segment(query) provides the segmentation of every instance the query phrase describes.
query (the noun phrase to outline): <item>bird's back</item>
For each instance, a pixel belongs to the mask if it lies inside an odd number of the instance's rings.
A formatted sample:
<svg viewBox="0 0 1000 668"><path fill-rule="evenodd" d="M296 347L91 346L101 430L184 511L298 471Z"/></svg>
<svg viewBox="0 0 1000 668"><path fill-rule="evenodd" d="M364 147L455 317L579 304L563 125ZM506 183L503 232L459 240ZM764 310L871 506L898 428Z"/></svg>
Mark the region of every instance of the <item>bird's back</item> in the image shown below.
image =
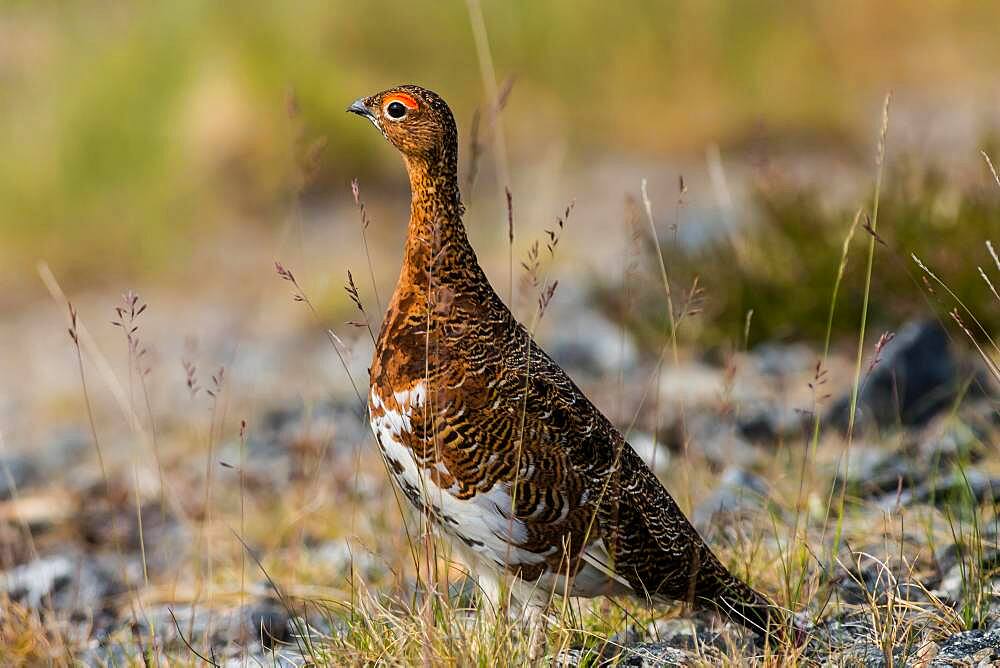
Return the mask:
<svg viewBox="0 0 1000 668"><path fill-rule="evenodd" d="M372 415L376 431L403 489L415 504L437 516L442 526L494 564L564 591L558 574L586 572L581 582L569 585L576 595L590 596L625 590L653 597L692 600L711 583L723 581L727 574L662 485L615 428L560 367L528 335L493 290L480 287L448 286L446 304L402 298L416 310L407 314L392 308L381 333L372 376ZM407 429L386 429L390 423Z"/></svg>

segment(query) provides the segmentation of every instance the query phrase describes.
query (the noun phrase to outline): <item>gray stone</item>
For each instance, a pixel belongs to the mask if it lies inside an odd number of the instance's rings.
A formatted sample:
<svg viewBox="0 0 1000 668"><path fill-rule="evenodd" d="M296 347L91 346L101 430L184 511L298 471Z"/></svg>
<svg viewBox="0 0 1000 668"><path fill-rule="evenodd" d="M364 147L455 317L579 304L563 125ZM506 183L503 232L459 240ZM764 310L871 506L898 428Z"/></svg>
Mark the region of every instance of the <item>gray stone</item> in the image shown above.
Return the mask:
<svg viewBox="0 0 1000 668"><path fill-rule="evenodd" d="M69 557L62 555L53 555L21 565L4 573L0 579L0 586L10 598L32 608L40 609L45 599L70 584L75 572L74 563Z"/></svg>
<svg viewBox="0 0 1000 668"><path fill-rule="evenodd" d="M910 461L889 448L854 443L847 454L847 460L843 463L834 480L835 489L839 489L846 484L848 493L859 498L869 498L895 494L900 489L905 489L922 480L922 476L916 472Z"/></svg>
<svg viewBox="0 0 1000 668"><path fill-rule="evenodd" d="M980 630L973 630L957 634L939 643L939 652L930 666L952 666L961 661L960 665L969 665L968 661L977 662L986 662L985 665L995 665L1000 658L1000 629L988 631Z"/></svg>
<svg viewBox="0 0 1000 668"><path fill-rule="evenodd" d="M794 411L777 405L772 402L758 401L752 401L741 404L739 414L736 418L736 425L740 435L749 441L755 443L773 444L783 438L794 438L803 434L803 422L802 415Z"/></svg>
<svg viewBox="0 0 1000 668"><path fill-rule="evenodd" d="M633 432L629 437L628 441L632 448L647 465L656 472L664 471L668 468L671 461L671 453L663 443L655 439L650 435L644 432Z"/></svg>
<svg viewBox="0 0 1000 668"><path fill-rule="evenodd" d="M247 614L251 636L261 643L264 648L269 650L280 644L286 644L292 640L292 630L288 612L280 602L268 600L260 602L251 608Z"/></svg>
<svg viewBox="0 0 1000 668"><path fill-rule="evenodd" d="M857 666L863 666L867 668L880 668L888 666L903 665L908 657L907 648L901 646L893 647L891 653L891 662L887 660L885 650L869 640L862 640L846 650L838 658L838 665Z"/></svg>
<svg viewBox="0 0 1000 668"><path fill-rule="evenodd" d="M634 370L638 359L637 348L629 332L597 313L584 307L559 315L559 327L547 330L543 343L550 355L562 366L571 372L580 372L595 378L615 377L619 372Z"/></svg>
<svg viewBox="0 0 1000 668"><path fill-rule="evenodd" d="M24 490L39 479L38 467L35 460L24 455L0 456L0 501L9 499L19 490Z"/></svg>
<svg viewBox="0 0 1000 668"><path fill-rule="evenodd" d="M387 569L383 561L363 547L351 544L345 539L337 539L323 542L310 551L312 559L321 564L339 577L345 577L353 570L362 579L369 582L376 581L385 575Z"/></svg>
<svg viewBox="0 0 1000 668"><path fill-rule="evenodd" d="M553 664L563 666L597 667L624 666L640 668L654 667L687 666L696 665L696 658L681 650L671 647L664 643L640 643L627 647L614 646L610 642L606 645L589 648L574 648L561 651L554 658Z"/></svg>
<svg viewBox="0 0 1000 668"><path fill-rule="evenodd" d="M974 599L984 594L990 598L1000 600L1000 577L990 578L988 574L995 573L1000 569L1000 550L994 545L983 546L981 553L967 554L962 560L956 546L951 546L954 550L948 550L948 555L940 562L951 564L937 585L938 593L949 600L958 603L970 596ZM974 584L970 592L969 579L974 577Z"/></svg>
<svg viewBox="0 0 1000 668"><path fill-rule="evenodd" d="M195 660L195 651L223 666L303 666L309 657L303 656L304 643L296 638L309 630L300 618L289 615L279 601L269 598L255 601L244 606L222 609L204 606L179 605L147 607L134 632L137 637L148 637L152 632L164 654L174 659Z"/></svg>
<svg viewBox="0 0 1000 668"><path fill-rule="evenodd" d="M871 373L865 376L857 407L857 427L889 428L900 424L904 426L917 426L925 424L934 416L952 404L962 388L963 372L951 349L948 334L936 320L913 321L903 326L881 352L881 360ZM827 414L826 419L844 431L847 427L850 416L850 392L837 399Z"/></svg>
<svg viewBox="0 0 1000 668"><path fill-rule="evenodd" d="M879 499L878 506L888 509L897 505L929 504L941 507L950 506L954 508L956 504L967 502L971 504L996 503L1000 498L1000 478L993 478L976 469L967 469L963 471L956 471L938 478L932 478L911 489L907 489L898 494L888 494Z"/></svg>
<svg viewBox="0 0 1000 668"><path fill-rule="evenodd" d="M911 580L906 573L899 570L886 571L881 565L870 561L860 569L853 568L839 581L838 592L841 601L848 604L865 606L870 605L872 601L879 605L885 604L889 599L890 593L894 601L919 602L927 602L931 600L925 591L923 584L915 580Z"/></svg>
<svg viewBox="0 0 1000 668"><path fill-rule="evenodd" d="M792 344L788 345L779 343L766 342L754 347L752 359L760 373L775 378L792 377L810 370L816 365L816 353L804 344Z"/></svg>
<svg viewBox="0 0 1000 668"><path fill-rule="evenodd" d="M930 424L918 437L916 445L916 453L920 460L929 464L932 468L942 469L958 462L966 464L979 462L983 457L985 448L983 444L988 443L989 436L980 427L952 417L948 416Z"/></svg>
<svg viewBox="0 0 1000 668"><path fill-rule="evenodd" d="M729 524L759 513L765 507L769 491L767 483L761 478L741 468L731 467L725 471L718 486L712 494L696 507L692 515L692 521L701 532L706 534L717 528L721 524Z"/></svg>
<svg viewBox="0 0 1000 668"><path fill-rule="evenodd" d="M696 612L690 616L679 618L661 619L650 625L647 630L652 642L668 645L674 648L692 652L696 652L705 647L714 647L724 650L731 639L713 629L713 621L711 617L703 612Z"/></svg>
<svg viewBox="0 0 1000 668"><path fill-rule="evenodd" d="M711 463L721 468L732 466L750 468L760 457L760 452L740 434L735 424L714 415L704 414L697 414L690 417L687 422L689 444L691 449L697 451Z"/></svg>
<svg viewBox="0 0 1000 668"><path fill-rule="evenodd" d="M809 643L806 649L809 654L815 656L828 654L832 651L837 651L858 641L870 635L871 631L870 619L864 613L849 611L829 616L815 625L811 630L809 637Z"/></svg>
<svg viewBox="0 0 1000 668"><path fill-rule="evenodd" d="M56 431L43 446L26 453L22 452L0 456L0 500L10 499L15 491L23 492L34 486L57 478L70 466L79 461L90 446L90 441L83 433L76 429L62 429Z"/></svg>
<svg viewBox="0 0 1000 668"><path fill-rule="evenodd" d="M123 559L110 555L89 555L72 551L65 554L44 556L0 574L0 593L17 602L46 614L54 613L75 623L85 623L91 636L97 637L106 633L114 624L119 614L115 599L127 591L127 582L137 582L141 576L141 564L135 559Z"/></svg>
<svg viewBox="0 0 1000 668"><path fill-rule="evenodd" d="M143 665L143 659L141 650L138 644L128 646L123 643L107 643L94 641L75 655L75 665L90 666L136 666Z"/></svg>

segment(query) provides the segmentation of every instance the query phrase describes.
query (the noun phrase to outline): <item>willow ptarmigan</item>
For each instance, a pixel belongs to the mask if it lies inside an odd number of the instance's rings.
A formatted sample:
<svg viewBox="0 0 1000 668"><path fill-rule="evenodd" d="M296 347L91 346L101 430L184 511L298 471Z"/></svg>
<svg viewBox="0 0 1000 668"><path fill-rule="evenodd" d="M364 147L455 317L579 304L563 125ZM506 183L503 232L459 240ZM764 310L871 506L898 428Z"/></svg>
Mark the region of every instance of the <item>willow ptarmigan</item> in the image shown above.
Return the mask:
<svg viewBox="0 0 1000 668"><path fill-rule="evenodd" d="M517 575L521 590L586 597L627 594L649 598L680 600L712 608L759 633L784 625L784 613L724 567L678 508L672 497L617 430L552 359L538 347L490 285L466 236L457 175L457 130L451 110L437 94L417 86L404 85L355 101L347 110L367 118L403 156L412 190L411 213L401 272L378 338L370 374L370 423L393 476L411 503L446 531L488 576L505 570Z"/></svg>

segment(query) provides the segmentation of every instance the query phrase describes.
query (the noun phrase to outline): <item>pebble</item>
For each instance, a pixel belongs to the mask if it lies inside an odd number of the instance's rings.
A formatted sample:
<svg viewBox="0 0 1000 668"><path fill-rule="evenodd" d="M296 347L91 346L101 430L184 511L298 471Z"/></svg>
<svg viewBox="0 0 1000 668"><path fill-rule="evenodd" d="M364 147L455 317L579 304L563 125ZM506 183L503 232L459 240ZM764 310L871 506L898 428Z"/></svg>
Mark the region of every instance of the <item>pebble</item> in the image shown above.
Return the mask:
<svg viewBox="0 0 1000 668"><path fill-rule="evenodd" d="M930 504L941 508L948 507L955 508L961 505L996 503L1000 498L1000 478L994 478L976 469L967 469L953 472L938 478L932 476L924 482L912 488L885 495L878 500L878 506L887 510L899 505Z"/></svg>
<svg viewBox="0 0 1000 668"><path fill-rule="evenodd" d="M732 421L720 420L718 416L705 413L689 416L687 423L687 439L690 448L705 457L706 460L720 468L731 466L749 468L760 459L761 453L745 438L740 433L736 425Z"/></svg>
<svg viewBox="0 0 1000 668"><path fill-rule="evenodd" d="M882 429L891 428L899 424L906 426L920 426L951 405L961 389L963 375L960 363L954 356L947 333L936 320L910 321L902 327L880 353L878 363L870 373L866 372L857 407L857 426ZM827 414L827 420L846 431L850 415L850 395L848 391L836 401Z"/></svg>
<svg viewBox="0 0 1000 668"><path fill-rule="evenodd" d="M638 349L630 333L592 310L583 308L568 311L559 318L559 326L545 330L544 347L554 360L570 373L581 373L593 378L612 378L623 372L634 370L638 361Z"/></svg>
<svg viewBox="0 0 1000 668"><path fill-rule="evenodd" d="M745 517L756 515L765 506L769 492L768 484L761 478L741 468L731 467L724 472L715 491L695 508L691 519L698 530L706 535L718 530L720 526L738 522Z"/></svg>
<svg viewBox="0 0 1000 668"><path fill-rule="evenodd" d="M987 662L986 665L996 665L996 661L1000 659L1000 629L990 631L973 630L957 634L939 643L939 651L932 666L947 666L954 665L958 662L964 662L958 665L969 665L969 660L974 666L978 662Z"/></svg>

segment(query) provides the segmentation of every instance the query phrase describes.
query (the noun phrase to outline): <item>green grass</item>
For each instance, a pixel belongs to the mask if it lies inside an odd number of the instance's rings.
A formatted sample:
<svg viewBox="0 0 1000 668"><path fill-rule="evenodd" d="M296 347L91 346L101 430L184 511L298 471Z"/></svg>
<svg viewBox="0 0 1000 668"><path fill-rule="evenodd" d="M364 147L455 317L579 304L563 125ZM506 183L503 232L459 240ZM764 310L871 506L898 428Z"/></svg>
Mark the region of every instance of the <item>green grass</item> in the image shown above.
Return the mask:
<svg viewBox="0 0 1000 668"><path fill-rule="evenodd" d="M704 316L689 332L702 346L728 345L741 340L748 310L753 310L750 344L778 340L823 344L829 328L834 343L854 335L865 293L865 256L872 237L865 227L864 214L848 248L847 265L837 298L835 317L830 321L830 287L839 275L843 244L857 209L851 205L827 204L822 183L801 183L770 176L753 184L751 220L730 235L693 249L671 248L672 271L684 285L696 275L705 291ZM946 278L948 285L989 330L1000 330L1000 313L976 266L993 264L982 243L1000 226L1000 195L977 155L967 159L973 176L964 182L949 181L941 169L904 157L888 165L880 204L877 248L881 267L872 278L868 319L874 328L892 329L905 319L936 314L946 320L954 302L939 285L928 284L910 256L914 254ZM661 289L651 284L637 296L638 305L630 310L629 327L650 350L656 350L661 331L669 327ZM612 315L623 312L613 290L598 286L598 297ZM972 257L955 249L968 249Z"/></svg>

